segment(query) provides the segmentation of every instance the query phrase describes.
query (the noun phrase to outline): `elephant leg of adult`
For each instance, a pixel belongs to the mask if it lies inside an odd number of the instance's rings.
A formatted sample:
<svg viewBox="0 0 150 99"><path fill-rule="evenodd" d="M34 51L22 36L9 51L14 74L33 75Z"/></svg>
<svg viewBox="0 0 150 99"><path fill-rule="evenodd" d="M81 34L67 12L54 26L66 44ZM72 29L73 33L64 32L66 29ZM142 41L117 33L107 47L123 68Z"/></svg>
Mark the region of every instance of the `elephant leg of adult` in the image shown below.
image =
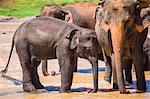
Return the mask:
<svg viewBox="0 0 150 99"><path fill-rule="evenodd" d="M127 59L125 62L125 77L126 79L125 80L130 84L132 84L133 83L132 78L132 59Z"/></svg>
<svg viewBox="0 0 150 99"><path fill-rule="evenodd" d="M106 66L105 69L105 73L104 80L110 83L111 83L112 69L112 67L111 58L105 55L106 57L106 61L105 62Z"/></svg>
<svg viewBox="0 0 150 99"><path fill-rule="evenodd" d="M148 70L150 70L150 52L148 52Z"/></svg>
<svg viewBox="0 0 150 99"><path fill-rule="evenodd" d="M61 51L63 50L60 51L60 49L63 49L61 48L59 49L58 47L56 53L57 51L57 57L59 64L61 68L61 85L60 92L63 93L69 93L71 91L70 86L71 88L73 78L74 64L73 65L74 61L74 56L72 51L68 50L67 51L65 50Z"/></svg>
<svg viewBox="0 0 150 99"><path fill-rule="evenodd" d="M111 56L112 62L112 67L113 79L113 89L118 89L117 77L115 64L114 55Z"/></svg>
<svg viewBox="0 0 150 99"><path fill-rule="evenodd" d="M144 71L143 64L144 66L143 57L143 51L142 47L140 48L136 48L135 47L134 52L133 56L134 55L133 57L133 61L135 65L135 69L137 82L137 90L144 91L146 90L146 85Z"/></svg>
<svg viewBox="0 0 150 99"><path fill-rule="evenodd" d="M38 74L37 69L41 61L39 61L35 58L32 58L31 61L32 66L31 73L32 82L36 89L43 89L44 87L41 83L39 79L39 78Z"/></svg>
<svg viewBox="0 0 150 99"><path fill-rule="evenodd" d="M47 64L47 60L42 60L42 71L44 76L48 76L49 75L48 70Z"/></svg>
<svg viewBox="0 0 150 99"><path fill-rule="evenodd" d="M23 76L23 87L24 91L31 92L31 91L35 91L35 88L33 84L32 83L31 74L30 76L31 72L30 70L32 69L31 64L31 56L29 50L26 46L28 45L20 43L18 44L16 44L16 49L20 62L22 68Z"/></svg>
<svg viewBox="0 0 150 99"><path fill-rule="evenodd" d="M89 60L92 65L93 75L93 77L94 89L93 89L88 92L92 93L91 92L93 93L98 91L98 59L95 57L89 57Z"/></svg>

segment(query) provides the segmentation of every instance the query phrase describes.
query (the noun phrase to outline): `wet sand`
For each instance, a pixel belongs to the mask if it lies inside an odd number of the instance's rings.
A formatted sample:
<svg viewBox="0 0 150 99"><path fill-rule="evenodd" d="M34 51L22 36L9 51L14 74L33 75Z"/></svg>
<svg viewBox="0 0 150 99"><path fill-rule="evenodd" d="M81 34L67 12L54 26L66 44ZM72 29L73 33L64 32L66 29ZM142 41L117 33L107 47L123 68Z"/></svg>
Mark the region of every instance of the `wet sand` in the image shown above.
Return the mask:
<svg viewBox="0 0 150 99"><path fill-rule="evenodd" d="M43 76L41 69L41 64L38 69L40 80L42 83L46 88L46 90L38 90L34 92L30 93L27 93L23 91L22 86L22 72L18 57L14 49L11 59L9 67L6 78L4 78L0 76L0 99L11 99L9 98L16 99L66 99L109 99L107 98L116 99L131 99L129 98L138 99L149 99L150 97L150 71L146 71L145 73L147 86L147 92L138 94L139 93L135 93L136 91L136 85L135 72L133 72L133 76L134 82L129 88L128 90L130 90L131 94L123 95L125 94L120 94L119 91L112 90L112 85L105 83L103 79L104 75L104 70L105 64L101 61L99 61L99 91L96 93L88 93L88 90L93 88L93 84L91 66L89 62L87 60L79 58L78 68L78 72L74 74L73 84L71 88L73 92L69 93L59 93L60 81L60 75L52 76L46 76L48 77ZM0 23L0 70L2 70L5 66L7 62L9 53L10 51L11 42L13 34L16 29L24 20L19 21L1 22ZM57 60L50 60L51 61L48 61L49 68L48 66L49 72L55 69L57 73L59 69L59 68ZM7 79L12 79L10 80Z"/></svg>

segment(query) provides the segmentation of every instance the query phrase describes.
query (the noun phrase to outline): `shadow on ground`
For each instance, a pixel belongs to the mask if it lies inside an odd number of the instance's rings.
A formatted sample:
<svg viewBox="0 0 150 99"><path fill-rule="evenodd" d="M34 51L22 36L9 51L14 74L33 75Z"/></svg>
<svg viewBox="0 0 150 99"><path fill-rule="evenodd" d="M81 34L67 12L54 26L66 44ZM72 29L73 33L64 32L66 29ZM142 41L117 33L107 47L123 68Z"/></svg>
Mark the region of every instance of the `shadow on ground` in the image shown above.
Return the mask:
<svg viewBox="0 0 150 99"><path fill-rule="evenodd" d="M80 69L78 70L77 71L77 72L82 73L91 73L92 71L92 69ZM105 71L105 68L103 67L99 68L98 67L98 71Z"/></svg>

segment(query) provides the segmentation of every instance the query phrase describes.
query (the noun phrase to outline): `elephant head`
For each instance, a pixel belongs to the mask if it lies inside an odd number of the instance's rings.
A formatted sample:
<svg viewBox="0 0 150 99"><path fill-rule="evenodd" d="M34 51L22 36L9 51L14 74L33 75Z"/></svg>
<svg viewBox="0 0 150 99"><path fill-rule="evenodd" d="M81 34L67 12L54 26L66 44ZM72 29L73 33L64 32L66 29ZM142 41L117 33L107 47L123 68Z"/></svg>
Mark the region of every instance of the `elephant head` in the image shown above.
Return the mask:
<svg viewBox="0 0 150 99"><path fill-rule="evenodd" d="M40 15L38 16L48 16L56 18L67 21L68 22L72 23L73 21L72 15L70 11L68 10L64 10L59 6L50 6L48 5L44 7L43 8L41 11Z"/></svg>
<svg viewBox="0 0 150 99"><path fill-rule="evenodd" d="M67 38L71 39L70 48L71 49L76 49L76 51L77 55L83 58L84 58L88 59L90 55L91 56L92 56L96 57L97 55L98 50L97 52L99 45L98 47L98 43L95 31L90 29L83 29L82 31L76 30L73 31L67 35Z"/></svg>
<svg viewBox="0 0 150 99"><path fill-rule="evenodd" d="M108 32L112 33L111 34L111 40L113 52L111 53L112 61L113 68L116 74L116 82L113 82L115 86L118 82L118 86L115 88L119 87L120 93L129 93L125 88L124 78L123 75L123 71L124 61L129 58L133 60L133 61L136 66L137 87L138 90L146 91L146 87L145 80L144 71L142 67L143 63L143 61L141 57L143 57L143 44L146 38L148 30L148 28L144 28L143 21L142 23L143 20L140 15L141 10L142 8L136 0L106 0L101 7L98 7L96 13L96 21L97 19L96 25L107 33ZM97 30L99 29L95 28L97 32Z"/></svg>

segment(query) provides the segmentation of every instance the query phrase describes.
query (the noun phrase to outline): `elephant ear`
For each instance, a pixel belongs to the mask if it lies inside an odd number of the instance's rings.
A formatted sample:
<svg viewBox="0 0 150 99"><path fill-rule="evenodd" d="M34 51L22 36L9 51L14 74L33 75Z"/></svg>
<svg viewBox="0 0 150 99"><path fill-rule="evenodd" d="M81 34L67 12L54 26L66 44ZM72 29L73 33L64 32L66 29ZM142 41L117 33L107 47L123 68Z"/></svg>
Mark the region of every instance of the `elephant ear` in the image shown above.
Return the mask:
<svg viewBox="0 0 150 99"><path fill-rule="evenodd" d="M67 34L67 38L70 39L71 43L70 41L70 49L72 49L76 48L79 42L79 37L81 32L77 30L71 30L70 33Z"/></svg>
<svg viewBox="0 0 150 99"><path fill-rule="evenodd" d="M101 5L98 5L96 9L94 14L93 15L93 19L100 20L101 20L101 16L103 9Z"/></svg>
<svg viewBox="0 0 150 99"><path fill-rule="evenodd" d="M65 17L65 21L67 21L69 23L73 23L73 17L70 11L69 10L65 10L66 14Z"/></svg>
<svg viewBox="0 0 150 99"><path fill-rule="evenodd" d="M101 24L102 29L106 32L110 31L109 30L109 27L107 23L106 25L106 23L102 21Z"/></svg>

